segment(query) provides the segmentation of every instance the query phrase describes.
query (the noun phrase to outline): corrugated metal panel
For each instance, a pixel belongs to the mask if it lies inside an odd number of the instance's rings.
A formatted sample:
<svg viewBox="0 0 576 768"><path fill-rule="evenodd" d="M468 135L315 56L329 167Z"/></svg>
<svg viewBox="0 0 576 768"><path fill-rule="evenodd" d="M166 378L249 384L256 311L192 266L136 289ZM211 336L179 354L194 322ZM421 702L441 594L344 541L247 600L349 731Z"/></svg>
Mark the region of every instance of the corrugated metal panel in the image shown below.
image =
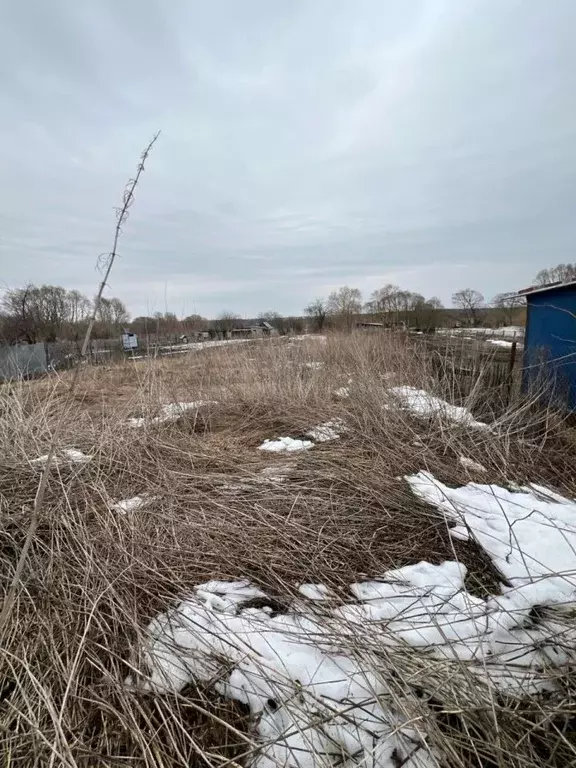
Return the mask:
<svg viewBox="0 0 576 768"><path fill-rule="evenodd" d="M576 410L576 284L565 284L549 290L532 294L527 296L527 322L525 339L524 370L524 385L529 386L539 382L543 375L554 381L557 393L565 399L570 409Z"/></svg>

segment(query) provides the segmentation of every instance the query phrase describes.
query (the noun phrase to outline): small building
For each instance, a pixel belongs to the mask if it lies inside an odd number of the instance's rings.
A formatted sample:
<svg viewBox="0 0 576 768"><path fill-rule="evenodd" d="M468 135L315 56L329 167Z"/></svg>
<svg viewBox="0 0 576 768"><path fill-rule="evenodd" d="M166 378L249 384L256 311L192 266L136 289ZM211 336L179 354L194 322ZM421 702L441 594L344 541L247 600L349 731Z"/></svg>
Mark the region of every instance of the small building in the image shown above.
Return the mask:
<svg viewBox="0 0 576 768"><path fill-rule="evenodd" d="M381 330L385 327L383 323L376 322L356 321L356 328L359 329L369 331L376 331Z"/></svg>
<svg viewBox="0 0 576 768"><path fill-rule="evenodd" d="M259 338L263 336L263 328L260 326L247 326L249 327L235 328L231 329L230 333L232 338Z"/></svg>
<svg viewBox="0 0 576 768"><path fill-rule="evenodd" d="M576 411L576 280L568 282L548 284L543 286L534 286L518 292L518 296L525 297L527 304L524 357L523 382L524 388L537 387L547 382L553 385L556 396L564 400L570 409Z"/></svg>

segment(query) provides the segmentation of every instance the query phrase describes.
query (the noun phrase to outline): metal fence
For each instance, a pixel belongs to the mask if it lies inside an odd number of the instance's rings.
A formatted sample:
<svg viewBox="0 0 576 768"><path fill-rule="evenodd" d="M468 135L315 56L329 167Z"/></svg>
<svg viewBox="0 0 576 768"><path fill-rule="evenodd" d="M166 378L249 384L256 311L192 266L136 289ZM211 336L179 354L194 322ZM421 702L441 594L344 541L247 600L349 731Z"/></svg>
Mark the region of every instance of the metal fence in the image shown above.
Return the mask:
<svg viewBox="0 0 576 768"><path fill-rule="evenodd" d="M29 377L40 374L46 373L48 369L48 361L45 343L38 343L36 344L4 345L0 346L0 380L10 380Z"/></svg>

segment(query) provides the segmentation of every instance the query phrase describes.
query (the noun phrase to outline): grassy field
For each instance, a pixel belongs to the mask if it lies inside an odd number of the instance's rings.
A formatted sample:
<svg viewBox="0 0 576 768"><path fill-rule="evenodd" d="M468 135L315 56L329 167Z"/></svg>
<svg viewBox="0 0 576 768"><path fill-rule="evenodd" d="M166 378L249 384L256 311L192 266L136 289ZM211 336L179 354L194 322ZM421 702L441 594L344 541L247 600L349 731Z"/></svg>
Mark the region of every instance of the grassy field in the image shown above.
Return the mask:
<svg viewBox="0 0 576 768"><path fill-rule="evenodd" d="M47 453L57 421L64 419L58 448L80 450L91 459L81 464L57 455L15 603L0 640L0 748L5 766L195 766L274 765L264 752L254 712L208 680L191 680L178 690L165 693L137 683L151 671L142 660L148 623L200 584L214 580L247 580L267 595L259 602L280 616L301 599L299 584L324 584L339 604L350 603L349 586L424 560L434 565L453 560L466 566L465 593L483 599L500 592L503 576L476 539L460 540L450 535L448 519L414 493L404 477L425 471L452 487L474 482L510 488L538 482L570 499L576 497L575 431L561 414L518 397L506 409L480 384L461 403L457 380L402 337L333 335L326 338L272 339L199 351L173 359L141 360L82 370L71 405L66 395L72 373L3 386L0 395L1 588L6 593L25 539L41 468L33 459ZM574 680L568 662L554 670L554 690L540 695L509 695L471 672L463 660L442 658L408 645L378 645L372 633L334 623L332 607L313 600L303 611L332 618L330 646L378 672L398 710L428 747L406 756L400 747L378 757L341 747L329 756L288 755L280 765L478 766L561 767L576 763ZM477 428L437 410L423 417L390 397L388 389L408 385L464 407L490 428ZM341 436L291 454L258 450L264 440L284 436L307 439L311 427L336 421ZM199 408L165 410L166 404L200 402ZM118 509L115 504L138 495L145 503ZM576 628L569 609L561 619L568 628Z"/></svg>

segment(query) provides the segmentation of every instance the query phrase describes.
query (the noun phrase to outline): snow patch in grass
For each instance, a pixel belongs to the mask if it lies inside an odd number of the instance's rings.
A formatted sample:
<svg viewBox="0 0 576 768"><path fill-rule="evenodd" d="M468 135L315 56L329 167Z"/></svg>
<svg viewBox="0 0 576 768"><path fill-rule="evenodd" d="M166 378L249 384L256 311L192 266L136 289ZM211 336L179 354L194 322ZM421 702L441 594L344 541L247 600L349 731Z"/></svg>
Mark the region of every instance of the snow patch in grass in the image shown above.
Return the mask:
<svg viewBox="0 0 576 768"><path fill-rule="evenodd" d="M64 449L54 453L51 464L53 466L59 466L73 464L84 464L88 462L92 459L91 455L84 454L82 451L75 449ZM30 465L44 467L48 460L48 454L46 454L30 461Z"/></svg>
<svg viewBox="0 0 576 768"><path fill-rule="evenodd" d="M530 607L547 599L545 592L533 584L534 594L522 593L525 602L520 606L517 592L513 601L509 593L485 600L465 591L466 566L453 561L435 565L423 562L386 572L380 579L350 585L357 602L334 606L334 600L324 604L323 614L308 609L303 601L295 600L282 614L261 590L245 582L210 582L196 588L196 595L153 620L147 629L143 655L149 674L139 685L150 691L181 690L191 679L213 683L218 693L249 705L262 746L251 764L259 768L275 765L315 766L322 753L334 764L342 754L354 755L353 764L393 768L399 759L405 767L438 766L437 756L428 749L421 727L416 733L399 711L388 685L397 690L392 666L388 669L382 653L373 654L371 649L414 647L446 662L455 661L454 674L462 674L462 661L485 687L521 695L555 689L553 668L573 663L576 638L559 621L527 619ZM330 594L323 584L301 584L298 591L310 600L323 601ZM259 597L258 606L245 605L252 597Z"/></svg>
<svg viewBox="0 0 576 768"><path fill-rule="evenodd" d="M326 765L339 765L343 755L355 756L350 763L395 768L398 759L408 768L439 765L422 736L409 726L408 720L394 706L388 686L377 668L335 649L329 623L305 612L293 610L273 616L272 606L265 606L265 596L259 590L256 596L247 582L231 583L211 582L197 588L197 596L183 602L172 611L158 617L148 626L144 658L152 674L140 684L146 691L180 690L192 679L213 683L218 693L248 705L255 720L261 747L249 764L254 768L288 765L309 768L317 766L320 755L327 757ZM302 591L312 599L325 598L327 591L322 585L302 585ZM243 601L259 596L261 607L243 607Z"/></svg>
<svg viewBox="0 0 576 768"><path fill-rule="evenodd" d="M334 440L339 438L346 429L344 422L340 419L336 419L316 426L305 433L307 437L309 437L316 442L325 442Z"/></svg>
<svg viewBox="0 0 576 768"><path fill-rule="evenodd" d="M143 417L135 418L130 418L127 423L129 427L143 427L149 424L156 424L176 421L186 412L192 410L198 410L203 407L211 405L216 405L218 401L208 400L200 400L191 402L179 402L166 404L162 405L160 414L152 419L148 419Z"/></svg>
<svg viewBox="0 0 576 768"><path fill-rule="evenodd" d="M127 499L121 500L111 505L112 510L125 514L137 511L143 508L156 499L145 494L141 496L137 496Z"/></svg>
<svg viewBox="0 0 576 768"><path fill-rule="evenodd" d="M409 386L401 386L386 390L399 404L403 408L420 417L429 418L436 416L447 419L461 425L477 428L488 429L488 424L476 420L467 408L452 405L445 401L430 394L424 390L420 390Z"/></svg>
<svg viewBox="0 0 576 768"><path fill-rule="evenodd" d="M332 594L330 589L324 584L304 583L298 587L298 591L305 597L311 600L322 601L330 598Z"/></svg>
<svg viewBox="0 0 576 768"><path fill-rule="evenodd" d="M576 503L540 486L533 485L516 492L494 485L471 483L459 488L450 488L425 471L406 478L413 492L420 498L443 512L447 518L467 530L487 553L501 573L516 588L526 587L531 592L537 586L548 599L576 599Z"/></svg>
<svg viewBox="0 0 576 768"><path fill-rule="evenodd" d="M267 439L257 448L260 450L272 452L292 452L306 450L313 447L313 442L289 437L281 437L273 440Z"/></svg>
<svg viewBox="0 0 576 768"><path fill-rule="evenodd" d="M463 456L459 456L459 463L468 470L482 473L486 473L488 469L481 464L467 457Z"/></svg>
<svg viewBox="0 0 576 768"><path fill-rule="evenodd" d="M324 367L324 363L320 361L313 361L311 362L305 362L304 365L306 367L314 370L318 370Z"/></svg>
<svg viewBox="0 0 576 768"><path fill-rule="evenodd" d="M497 339L489 339L489 343L496 346L505 347L511 348L513 346L513 342Z"/></svg>

